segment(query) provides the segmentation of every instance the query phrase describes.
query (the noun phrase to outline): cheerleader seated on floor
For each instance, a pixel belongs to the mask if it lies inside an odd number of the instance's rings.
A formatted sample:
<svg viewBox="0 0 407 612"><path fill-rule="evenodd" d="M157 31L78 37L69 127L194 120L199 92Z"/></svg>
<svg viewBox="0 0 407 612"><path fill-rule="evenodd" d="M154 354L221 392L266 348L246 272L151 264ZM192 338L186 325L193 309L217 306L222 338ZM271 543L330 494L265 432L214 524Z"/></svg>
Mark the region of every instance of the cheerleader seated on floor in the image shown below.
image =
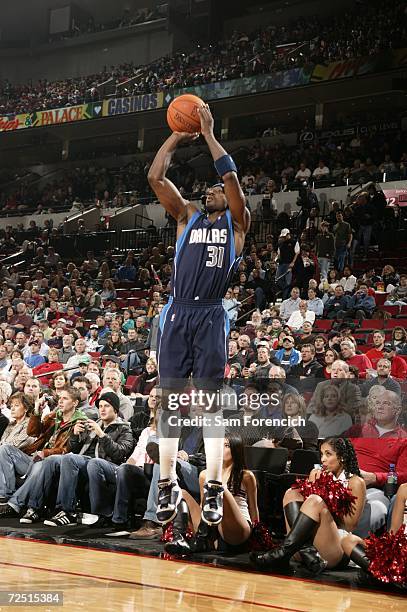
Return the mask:
<svg viewBox="0 0 407 612"><path fill-rule="evenodd" d="M320 448L322 469L312 470L307 480L292 487L284 494L283 505L288 535L280 546L264 553L251 553L250 558L253 564L260 569L287 572L289 568L290 559L297 553L301 562L315 575L326 569L345 567L349 560L344 554L341 544L342 538L354 530L362 514L366 498L366 489L364 481L361 477L356 454L350 441L345 438L330 437L323 441Z"/></svg>
<svg viewBox="0 0 407 612"><path fill-rule="evenodd" d="M372 534L364 540L354 535L347 535L342 541L342 547L346 555L364 571L378 583L394 585L407 590L407 525L403 524L404 512L407 501L407 484L402 484L398 489L394 503L390 531L378 537Z"/></svg>
<svg viewBox="0 0 407 612"><path fill-rule="evenodd" d="M196 552L206 552L216 549L237 554L248 550L254 525L258 523L259 517L257 502L257 483L254 474L246 468L244 456L244 446L241 436L235 433L229 433L224 440L222 482L225 486L223 519L218 526L210 526L201 520L202 508L189 493L183 490L183 497L176 517L173 522L168 534L164 534L165 548L166 552L172 555L186 555ZM201 503L203 498L203 489L206 475L204 470L199 476L201 495Z"/></svg>

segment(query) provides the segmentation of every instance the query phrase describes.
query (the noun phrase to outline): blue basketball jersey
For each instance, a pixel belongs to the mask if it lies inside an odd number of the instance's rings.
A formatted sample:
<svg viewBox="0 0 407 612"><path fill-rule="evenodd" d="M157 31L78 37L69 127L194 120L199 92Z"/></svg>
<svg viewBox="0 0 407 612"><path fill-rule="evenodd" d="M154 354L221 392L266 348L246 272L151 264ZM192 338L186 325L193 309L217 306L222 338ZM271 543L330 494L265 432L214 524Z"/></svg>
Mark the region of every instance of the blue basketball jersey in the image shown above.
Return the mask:
<svg viewBox="0 0 407 612"><path fill-rule="evenodd" d="M224 297L236 265L240 258L236 258L233 224L230 210L228 208L224 215L219 215L215 221L211 222L204 213L196 212L191 218L182 234L177 240L171 282L172 297L181 299L194 300L222 299Z"/></svg>

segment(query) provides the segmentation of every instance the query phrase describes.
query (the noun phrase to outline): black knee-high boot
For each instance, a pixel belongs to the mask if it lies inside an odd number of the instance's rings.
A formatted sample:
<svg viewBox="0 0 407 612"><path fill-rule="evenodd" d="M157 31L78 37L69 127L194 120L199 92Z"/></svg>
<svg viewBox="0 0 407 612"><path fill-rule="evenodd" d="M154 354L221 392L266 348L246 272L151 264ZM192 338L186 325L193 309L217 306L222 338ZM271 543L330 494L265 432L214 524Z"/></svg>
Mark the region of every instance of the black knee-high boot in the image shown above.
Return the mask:
<svg viewBox="0 0 407 612"><path fill-rule="evenodd" d="M280 547L264 553L251 553L250 558L251 562L260 569L270 569L287 570L289 567L289 562L291 557L302 548L305 543L314 538L316 532L319 526L318 522L300 511L297 518L294 523L291 530Z"/></svg>
<svg viewBox="0 0 407 612"><path fill-rule="evenodd" d="M214 549L214 543L218 536L218 531L217 526L212 526L207 523L203 520L201 520L194 538L191 542L191 548L192 552L196 553L203 552L208 552Z"/></svg>
<svg viewBox="0 0 407 612"><path fill-rule="evenodd" d="M326 569L327 563L320 555L316 548L312 545L312 540L304 545L299 552L300 557L303 564L313 575L317 575ZM299 513L303 502L289 502L284 508L284 512L289 526L292 527Z"/></svg>
<svg viewBox="0 0 407 612"><path fill-rule="evenodd" d="M177 507L177 513L172 523L173 531L173 542L168 542L163 546L166 552L173 555L187 555L192 553L191 549L186 537L189 520L189 512L187 504L185 500L182 498Z"/></svg>
<svg viewBox="0 0 407 612"><path fill-rule="evenodd" d="M366 554L365 548L360 544L356 544L352 551L350 555L350 559L356 563L360 568L367 572L369 568L370 562Z"/></svg>

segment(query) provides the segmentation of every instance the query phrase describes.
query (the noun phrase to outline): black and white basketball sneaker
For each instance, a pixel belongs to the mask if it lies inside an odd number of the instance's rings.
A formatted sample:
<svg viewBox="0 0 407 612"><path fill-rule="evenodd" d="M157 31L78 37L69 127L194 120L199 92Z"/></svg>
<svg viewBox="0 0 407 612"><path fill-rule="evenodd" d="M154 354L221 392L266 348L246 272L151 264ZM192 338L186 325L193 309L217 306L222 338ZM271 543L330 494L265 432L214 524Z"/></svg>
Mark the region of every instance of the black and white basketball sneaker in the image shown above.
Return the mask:
<svg viewBox="0 0 407 612"><path fill-rule="evenodd" d="M182 498L182 493L178 483L170 480L171 479L163 479L158 481L158 502L156 514L157 515L157 519L161 524L165 524L174 519L177 513L177 508Z"/></svg>
<svg viewBox="0 0 407 612"><path fill-rule="evenodd" d="M224 488L221 482L211 480L206 482L204 486L203 502L202 507L202 520L209 525L217 525L222 521L223 515L223 496Z"/></svg>

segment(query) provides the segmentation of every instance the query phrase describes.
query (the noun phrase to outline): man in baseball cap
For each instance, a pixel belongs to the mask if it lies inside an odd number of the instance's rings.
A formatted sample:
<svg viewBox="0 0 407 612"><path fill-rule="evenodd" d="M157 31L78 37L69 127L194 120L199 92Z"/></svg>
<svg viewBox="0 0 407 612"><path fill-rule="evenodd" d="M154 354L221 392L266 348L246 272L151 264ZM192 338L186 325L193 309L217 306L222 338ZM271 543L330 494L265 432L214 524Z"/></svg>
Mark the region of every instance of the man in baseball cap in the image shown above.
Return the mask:
<svg viewBox="0 0 407 612"><path fill-rule="evenodd" d="M391 376L396 379L405 380L407 379L407 364L402 357L396 355L396 350L394 345L390 342L386 342L382 349L383 357L388 359L391 363Z"/></svg>

